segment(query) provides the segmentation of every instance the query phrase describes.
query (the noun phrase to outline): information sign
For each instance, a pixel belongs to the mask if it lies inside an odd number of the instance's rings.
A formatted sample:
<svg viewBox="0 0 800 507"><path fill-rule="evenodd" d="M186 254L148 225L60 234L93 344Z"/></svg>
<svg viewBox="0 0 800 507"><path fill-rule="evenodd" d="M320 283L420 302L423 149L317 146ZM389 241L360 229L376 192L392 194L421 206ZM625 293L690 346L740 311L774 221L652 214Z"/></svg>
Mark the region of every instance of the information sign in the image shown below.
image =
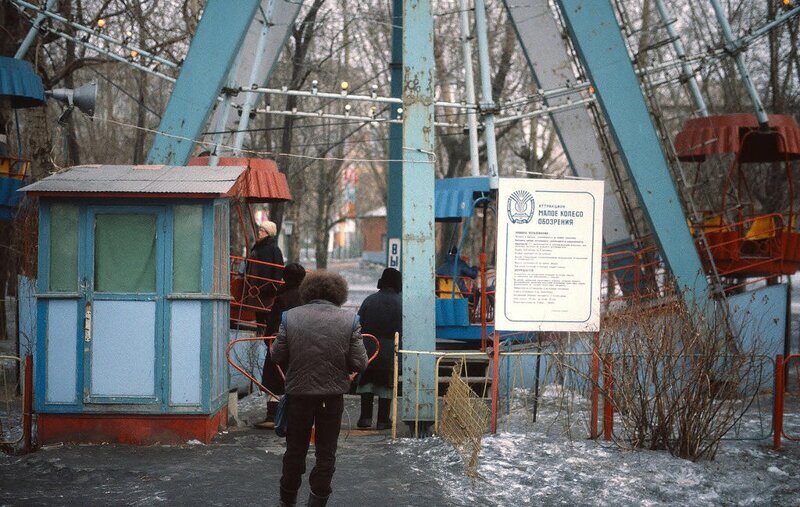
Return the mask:
<svg viewBox="0 0 800 507"><path fill-rule="evenodd" d="M495 329L506 331L578 331L593 332L599 330L603 204L604 186L603 181L500 178L498 194L497 279L495 310Z"/></svg>

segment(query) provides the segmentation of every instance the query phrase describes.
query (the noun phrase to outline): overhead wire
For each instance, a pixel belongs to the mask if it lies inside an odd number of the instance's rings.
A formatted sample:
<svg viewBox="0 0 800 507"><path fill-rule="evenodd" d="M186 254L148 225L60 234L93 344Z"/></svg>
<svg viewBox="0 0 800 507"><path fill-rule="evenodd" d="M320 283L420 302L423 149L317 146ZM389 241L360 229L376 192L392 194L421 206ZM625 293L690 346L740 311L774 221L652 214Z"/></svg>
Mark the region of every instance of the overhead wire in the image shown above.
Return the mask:
<svg viewBox="0 0 800 507"><path fill-rule="evenodd" d="M266 156L293 158L325 162L328 161L363 162L367 163L382 162L386 163L393 162L408 162L434 164L436 157L434 153L422 150L408 148L404 147L404 151L411 151L423 153L429 156L429 160L423 161L407 159L365 158L343 157L320 157L308 155L289 153L284 153L272 150L256 150L238 149L239 152L252 155L256 158ZM169 133L108 118L97 117L93 118L98 121L138 130L175 139L184 140L200 146L223 148L233 151L235 146L214 143L210 141L205 141Z"/></svg>

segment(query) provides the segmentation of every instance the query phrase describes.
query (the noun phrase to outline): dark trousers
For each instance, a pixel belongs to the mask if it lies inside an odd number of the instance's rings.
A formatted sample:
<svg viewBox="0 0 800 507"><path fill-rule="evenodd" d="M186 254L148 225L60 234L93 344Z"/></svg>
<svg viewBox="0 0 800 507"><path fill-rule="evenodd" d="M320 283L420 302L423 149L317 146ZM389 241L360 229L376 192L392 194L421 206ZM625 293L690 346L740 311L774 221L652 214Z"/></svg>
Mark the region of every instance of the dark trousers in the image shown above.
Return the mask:
<svg viewBox="0 0 800 507"><path fill-rule="evenodd" d="M343 410L343 395L323 396L304 396L290 395L288 406L287 433L287 447L283 460L283 468L280 486L287 491L298 491L306 468L306 459L312 427L315 426L315 449L316 463L309 476L310 489L317 496L327 497L332 491L330 485L335 469L336 454Z"/></svg>

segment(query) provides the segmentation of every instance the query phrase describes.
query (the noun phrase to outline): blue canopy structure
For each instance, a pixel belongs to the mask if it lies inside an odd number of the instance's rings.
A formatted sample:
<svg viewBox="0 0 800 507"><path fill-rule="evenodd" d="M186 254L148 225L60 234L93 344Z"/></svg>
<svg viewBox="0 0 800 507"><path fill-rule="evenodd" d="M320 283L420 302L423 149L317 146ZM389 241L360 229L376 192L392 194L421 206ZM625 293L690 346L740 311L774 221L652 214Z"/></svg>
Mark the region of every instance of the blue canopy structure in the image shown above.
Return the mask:
<svg viewBox="0 0 800 507"><path fill-rule="evenodd" d="M481 197L488 197L490 191L489 178L485 177L472 177L441 179L435 181L434 197L435 215L435 220L440 222L455 221L460 221L471 216L474 202Z"/></svg>
<svg viewBox="0 0 800 507"><path fill-rule="evenodd" d="M0 98L8 98L12 108L25 108L43 106L45 102L44 86L40 77L35 73L31 64L27 61L6 57L0 57Z"/></svg>

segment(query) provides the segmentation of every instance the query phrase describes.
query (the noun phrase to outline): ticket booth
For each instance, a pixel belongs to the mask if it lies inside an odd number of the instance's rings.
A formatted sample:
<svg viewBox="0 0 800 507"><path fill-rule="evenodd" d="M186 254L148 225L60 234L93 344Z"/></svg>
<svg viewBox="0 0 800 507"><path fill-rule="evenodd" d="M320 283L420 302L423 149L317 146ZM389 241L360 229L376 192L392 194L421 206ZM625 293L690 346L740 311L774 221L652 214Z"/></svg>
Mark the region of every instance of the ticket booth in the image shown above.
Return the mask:
<svg viewBox="0 0 800 507"><path fill-rule="evenodd" d="M78 166L22 188L30 196L39 197L38 277L37 282L37 332L35 362L35 408L38 414L39 441L43 444L62 441L145 443L197 440L208 442L227 421L228 372L224 352L227 343L230 299L228 266L229 236L229 204L247 167L101 166Z"/></svg>

